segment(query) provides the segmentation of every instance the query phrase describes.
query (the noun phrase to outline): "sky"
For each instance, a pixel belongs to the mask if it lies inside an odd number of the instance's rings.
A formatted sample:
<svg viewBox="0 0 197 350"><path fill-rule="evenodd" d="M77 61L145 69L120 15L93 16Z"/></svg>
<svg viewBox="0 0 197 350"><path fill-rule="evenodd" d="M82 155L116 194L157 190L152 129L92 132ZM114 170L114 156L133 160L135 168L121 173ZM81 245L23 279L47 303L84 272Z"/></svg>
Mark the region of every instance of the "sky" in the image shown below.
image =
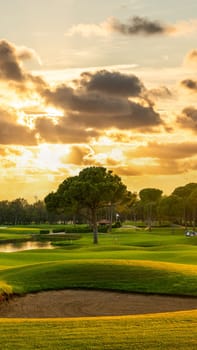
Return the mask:
<svg viewBox="0 0 197 350"><path fill-rule="evenodd" d="M119 175L130 191L137 192L144 188L158 188L168 195L177 187L197 180L197 41L197 0L108 0L38 0L0 0L0 132L0 200L12 200L18 198L24 198L31 202L42 200L49 192L54 191L65 178L77 175L84 167L95 166L103 166Z"/></svg>

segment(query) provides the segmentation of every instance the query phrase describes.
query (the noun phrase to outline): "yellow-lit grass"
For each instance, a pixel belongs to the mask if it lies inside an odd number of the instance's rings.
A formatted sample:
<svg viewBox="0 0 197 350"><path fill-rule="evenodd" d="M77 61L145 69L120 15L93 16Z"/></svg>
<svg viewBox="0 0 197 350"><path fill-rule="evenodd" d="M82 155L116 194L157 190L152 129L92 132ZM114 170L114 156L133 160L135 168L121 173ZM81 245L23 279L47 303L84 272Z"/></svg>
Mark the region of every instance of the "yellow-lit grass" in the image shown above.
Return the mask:
<svg viewBox="0 0 197 350"><path fill-rule="evenodd" d="M149 293L187 295L197 295L197 270L196 265L190 265L142 260L144 261L136 260L86 259L76 260L71 260L58 261L50 262L46 262L12 268L0 271L0 280L4 281L13 288L13 292L18 293L24 293L45 290L55 290L67 288L77 288L100 289L116 290Z"/></svg>
<svg viewBox="0 0 197 350"><path fill-rule="evenodd" d="M0 281L0 295L9 294L13 293L12 292L12 287L5 282L4 281Z"/></svg>
<svg viewBox="0 0 197 350"><path fill-rule="evenodd" d="M155 269L156 268L160 270L171 272L178 272L188 274L197 275L197 267L196 265L192 265L176 263L164 262L156 261L142 260L144 261L134 260L127 260L128 264L131 264L137 266L144 266ZM121 260L117 260L116 263L121 262Z"/></svg>
<svg viewBox="0 0 197 350"><path fill-rule="evenodd" d="M59 350L130 350L196 350L197 346L197 310L193 311L179 312L170 313L129 316L75 318L65 319L0 319L0 342L2 350L11 350L15 349L26 350L40 349Z"/></svg>

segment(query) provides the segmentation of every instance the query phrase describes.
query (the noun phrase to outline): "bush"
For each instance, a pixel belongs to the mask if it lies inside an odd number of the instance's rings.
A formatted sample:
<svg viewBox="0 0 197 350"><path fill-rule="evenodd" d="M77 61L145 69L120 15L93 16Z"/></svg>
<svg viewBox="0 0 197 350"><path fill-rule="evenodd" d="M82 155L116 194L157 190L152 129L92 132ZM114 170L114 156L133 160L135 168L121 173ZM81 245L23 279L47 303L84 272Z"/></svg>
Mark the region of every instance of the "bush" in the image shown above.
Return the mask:
<svg viewBox="0 0 197 350"><path fill-rule="evenodd" d="M72 227L68 226L70 227L65 227L65 232L68 233L88 233L92 232L92 228L89 226L77 226L77 225Z"/></svg>
<svg viewBox="0 0 197 350"><path fill-rule="evenodd" d="M99 225L98 228L98 232L101 233L107 233L109 230L109 225Z"/></svg>
<svg viewBox="0 0 197 350"><path fill-rule="evenodd" d="M60 227L62 228L54 229L51 231L54 233L59 233L66 232L65 227Z"/></svg>
<svg viewBox="0 0 197 350"><path fill-rule="evenodd" d="M112 228L120 228L122 225L120 221L115 222L112 226Z"/></svg>
<svg viewBox="0 0 197 350"><path fill-rule="evenodd" d="M40 234L49 234L51 232L48 230L40 230Z"/></svg>

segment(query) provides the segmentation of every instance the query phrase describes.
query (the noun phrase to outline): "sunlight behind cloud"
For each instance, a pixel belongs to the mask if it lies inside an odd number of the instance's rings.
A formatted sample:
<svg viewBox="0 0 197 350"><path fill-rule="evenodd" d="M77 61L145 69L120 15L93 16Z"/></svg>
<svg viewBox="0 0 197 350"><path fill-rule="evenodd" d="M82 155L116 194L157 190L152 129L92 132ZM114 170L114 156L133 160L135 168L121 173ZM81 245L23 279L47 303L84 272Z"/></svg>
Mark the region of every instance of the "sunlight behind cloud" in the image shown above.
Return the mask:
<svg viewBox="0 0 197 350"><path fill-rule="evenodd" d="M158 2L141 0L88 2L83 0L53 2L46 8L41 1L22 2L21 11L16 10L16 1L6 0L1 6L0 32L4 35L0 40L0 161L2 176L0 199L11 198L16 195L31 197L32 189L40 199L50 191L56 188L66 177L78 174L81 169L91 166L104 166L121 176L130 189L138 190L145 186L161 186L164 191L188 181L196 181L197 161L196 122L197 110L197 80L196 76L197 54L196 38L197 28L197 2L193 0L182 1L175 0L170 8L168 2Z"/></svg>
<svg viewBox="0 0 197 350"><path fill-rule="evenodd" d="M64 116L64 112L54 107L48 107L50 106L46 107L45 106L45 110L48 116L53 117L57 117Z"/></svg>
<svg viewBox="0 0 197 350"><path fill-rule="evenodd" d="M141 166L143 165L144 166L154 165L158 165L158 163L155 159L150 157L145 157L147 158L133 158L132 161L133 164Z"/></svg>
<svg viewBox="0 0 197 350"><path fill-rule="evenodd" d="M37 155L35 162L38 168L43 169L45 169L56 170L62 166L62 164L60 160L61 156L60 157L60 152L64 154L64 155L69 154L69 147L66 146L66 144L62 150L62 147L59 145L54 145L54 146L49 144L43 143L38 146L38 150Z"/></svg>

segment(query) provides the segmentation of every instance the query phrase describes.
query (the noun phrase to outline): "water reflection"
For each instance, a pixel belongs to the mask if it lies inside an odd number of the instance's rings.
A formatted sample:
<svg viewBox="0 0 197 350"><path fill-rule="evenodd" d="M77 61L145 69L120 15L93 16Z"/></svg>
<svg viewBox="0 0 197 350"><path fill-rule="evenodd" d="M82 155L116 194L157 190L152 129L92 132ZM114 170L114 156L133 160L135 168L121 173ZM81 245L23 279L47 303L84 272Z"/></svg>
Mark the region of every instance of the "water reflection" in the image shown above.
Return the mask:
<svg viewBox="0 0 197 350"><path fill-rule="evenodd" d="M29 242L16 243L12 243L0 244L0 252L5 252L5 253L21 251L27 250L40 249L54 249L50 242L37 242L27 241Z"/></svg>

